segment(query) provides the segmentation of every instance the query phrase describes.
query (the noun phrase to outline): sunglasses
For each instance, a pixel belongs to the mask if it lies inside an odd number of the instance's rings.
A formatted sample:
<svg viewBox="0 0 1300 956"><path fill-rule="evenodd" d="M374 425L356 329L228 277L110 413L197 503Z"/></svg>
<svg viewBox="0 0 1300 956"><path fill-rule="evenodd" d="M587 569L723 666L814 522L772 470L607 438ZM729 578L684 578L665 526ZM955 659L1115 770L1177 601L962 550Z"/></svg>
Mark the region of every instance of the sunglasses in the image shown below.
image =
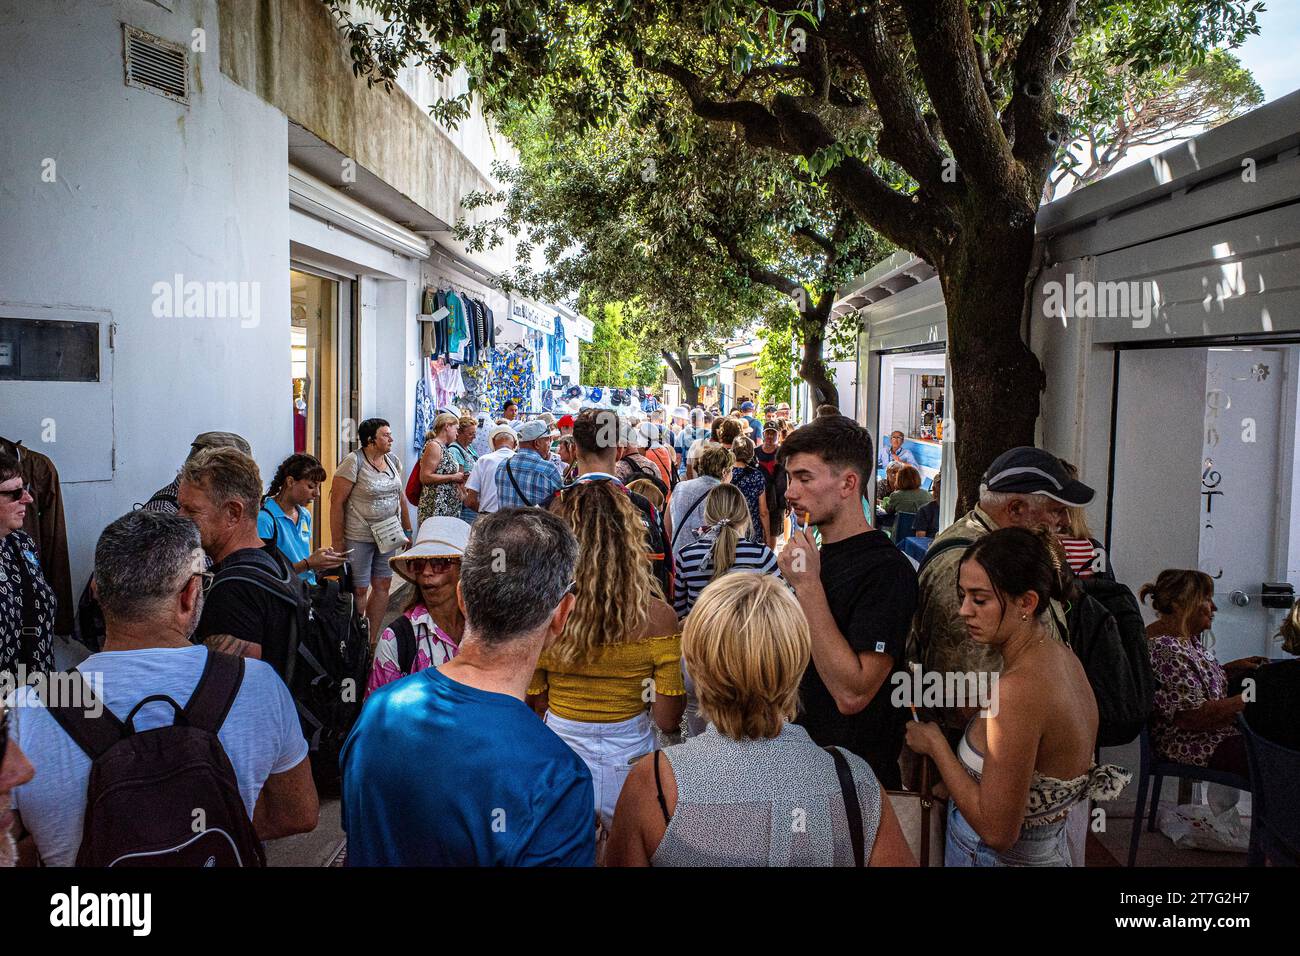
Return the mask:
<svg viewBox="0 0 1300 956"><path fill-rule="evenodd" d="M407 565L412 573L419 574L427 568L435 573L449 570L459 565L459 559L449 558L418 558L408 560Z"/></svg>
<svg viewBox="0 0 1300 956"><path fill-rule="evenodd" d="M11 489L0 490L0 498L7 497L10 502L17 502L26 494L31 494L31 484L25 484L17 488Z"/></svg>

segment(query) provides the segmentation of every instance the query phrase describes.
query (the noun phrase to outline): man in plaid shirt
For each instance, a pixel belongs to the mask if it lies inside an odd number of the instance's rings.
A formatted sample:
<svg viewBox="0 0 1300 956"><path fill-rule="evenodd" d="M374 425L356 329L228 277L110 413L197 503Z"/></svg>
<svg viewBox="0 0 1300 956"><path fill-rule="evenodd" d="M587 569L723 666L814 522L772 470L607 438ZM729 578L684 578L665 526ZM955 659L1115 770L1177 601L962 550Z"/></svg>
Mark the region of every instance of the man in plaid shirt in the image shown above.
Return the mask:
<svg viewBox="0 0 1300 956"><path fill-rule="evenodd" d="M551 440L560 436L544 420L532 420L518 428L518 445L516 453L496 470L495 480L501 509L531 506L546 508L551 504L557 491L562 487L562 479L549 459Z"/></svg>

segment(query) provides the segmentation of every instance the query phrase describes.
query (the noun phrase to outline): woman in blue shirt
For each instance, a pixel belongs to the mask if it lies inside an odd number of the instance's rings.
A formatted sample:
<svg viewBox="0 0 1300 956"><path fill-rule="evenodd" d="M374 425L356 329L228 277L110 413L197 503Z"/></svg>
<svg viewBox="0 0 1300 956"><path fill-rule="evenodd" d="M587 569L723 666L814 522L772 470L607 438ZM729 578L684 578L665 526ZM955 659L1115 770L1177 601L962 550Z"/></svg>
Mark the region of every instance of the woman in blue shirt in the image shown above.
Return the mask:
<svg viewBox="0 0 1300 956"><path fill-rule="evenodd" d="M316 584L315 571L340 565L346 560L346 555L324 547L312 552L312 523L308 506L320 498L320 487L326 478L326 472L318 460L310 454L294 454L283 461L277 469L258 516L258 534L263 540L272 541L291 563L301 578L311 584Z"/></svg>

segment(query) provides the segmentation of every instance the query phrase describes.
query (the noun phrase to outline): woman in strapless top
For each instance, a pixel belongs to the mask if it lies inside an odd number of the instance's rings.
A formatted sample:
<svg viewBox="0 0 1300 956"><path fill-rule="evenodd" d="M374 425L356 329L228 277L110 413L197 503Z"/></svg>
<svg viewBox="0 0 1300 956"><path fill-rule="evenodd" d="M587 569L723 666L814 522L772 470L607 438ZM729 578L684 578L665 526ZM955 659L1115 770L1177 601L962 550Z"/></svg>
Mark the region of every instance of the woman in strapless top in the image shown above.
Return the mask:
<svg viewBox="0 0 1300 956"><path fill-rule="evenodd" d="M1065 827L1069 808L1083 799L1107 800L1115 797L1132 776L1114 765L1096 766L1093 759L1098 721L1097 705L1081 663L1070 649L1050 636L1045 624L1051 599L1065 599L1064 559L1050 534L1009 527L989 533L969 548L959 564L960 613L973 641L998 647L1004 663L981 713L968 724L955 755L937 724L913 722L907 726L907 743L915 752L932 757L950 794L945 866L1070 866Z"/></svg>

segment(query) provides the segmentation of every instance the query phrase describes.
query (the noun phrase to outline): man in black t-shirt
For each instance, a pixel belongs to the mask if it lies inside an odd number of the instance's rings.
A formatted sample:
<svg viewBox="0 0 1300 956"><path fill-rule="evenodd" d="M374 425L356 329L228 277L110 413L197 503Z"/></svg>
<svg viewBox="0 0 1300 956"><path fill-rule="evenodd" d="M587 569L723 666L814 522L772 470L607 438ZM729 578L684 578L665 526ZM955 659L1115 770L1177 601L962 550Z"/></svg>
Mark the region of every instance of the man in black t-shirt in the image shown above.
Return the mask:
<svg viewBox="0 0 1300 956"><path fill-rule="evenodd" d="M845 416L827 416L798 429L780 446L779 457L788 475L786 501L794 510L798 522L779 558L781 573L792 586L809 622L812 639L812 661L801 682L799 722L817 744L843 746L867 760L884 787L897 790L901 785L898 757L902 746L905 711L891 705L892 675L902 668L905 642L917 601L916 574L911 564L886 535L870 527L863 513L862 498L873 462L871 437L866 430ZM820 552L808 524L816 526L822 538Z"/></svg>
<svg viewBox="0 0 1300 956"><path fill-rule="evenodd" d="M221 581L208 592L193 639L219 651L265 660L283 677L294 606L287 598L297 585L296 578L273 545L268 548L256 532L262 485L259 470L252 458L231 447L202 451L183 465L177 496L180 515L191 519L198 526L203 549L215 562L209 572L215 576L239 563L259 564L281 583L285 598L256 585L240 581ZM202 562L196 564L196 573L203 570ZM195 561L203 560L201 551Z"/></svg>

